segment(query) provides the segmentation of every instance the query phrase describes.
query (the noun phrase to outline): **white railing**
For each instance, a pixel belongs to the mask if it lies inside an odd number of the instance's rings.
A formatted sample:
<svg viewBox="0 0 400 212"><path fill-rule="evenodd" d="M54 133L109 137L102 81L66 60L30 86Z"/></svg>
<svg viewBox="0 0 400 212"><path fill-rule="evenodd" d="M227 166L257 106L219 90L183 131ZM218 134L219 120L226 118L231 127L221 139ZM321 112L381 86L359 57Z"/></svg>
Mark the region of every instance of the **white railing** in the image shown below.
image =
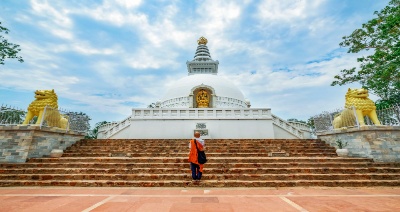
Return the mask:
<svg viewBox="0 0 400 212"><path fill-rule="evenodd" d="M114 122L105 124L99 127L99 131L98 129L99 134L101 134L101 138L109 138L117 133L130 126L130 122L131 116L128 117L120 122Z"/></svg>
<svg viewBox="0 0 400 212"><path fill-rule="evenodd" d="M293 126L301 130L306 131L310 131L311 133L311 130L309 126L310 125L308 125L305 123L298 122L288 121L288 123L289 123Z"/></svg>
<svg viewBox="0 0 400 212"><path fill-rule="evenodd" d="M102 131L106 131L110 129L114 126L118 124L118 122L109 122L111 123L107 123L100 126L98 131L100 132ZM130 117L131 116L127 117L130 118Z"/></svg>
<svg viewBox="0 0 400 212"><path fill-rule="evenodd" d="M229 109L211 108L187 108L177 109L149 108L144 109L132 109L132 119L195 119L271 119L272 117L271 110L267 108L259 109L249 109L245 108L235 109L227 108Z"/></svg>
<svg viewBox="0 0 400 212"><path fill-rule="evenodd" d="M304 138L304 132L295 126L288 122L274 115L272 115L273 124L274 124L280 127L286 131L290 133L299 138Z"/></svg>

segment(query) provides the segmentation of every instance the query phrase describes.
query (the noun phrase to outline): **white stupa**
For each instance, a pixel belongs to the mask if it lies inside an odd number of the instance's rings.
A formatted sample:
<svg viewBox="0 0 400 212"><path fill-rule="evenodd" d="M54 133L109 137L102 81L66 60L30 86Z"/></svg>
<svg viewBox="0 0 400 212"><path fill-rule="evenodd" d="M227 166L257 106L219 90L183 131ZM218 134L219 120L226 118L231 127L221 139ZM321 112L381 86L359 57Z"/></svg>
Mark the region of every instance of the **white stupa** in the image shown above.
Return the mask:
<svg viewBox="0 0 400 212"><path fill-rule="evenodd" d="M223 138L230 139L234 138L241 139L247 138L252 139L275 138L310 138L310 133L308 127L299 123L289 123L273 115L270 108L251 108L250 101L246 99L240 89L230 81L218 75L218 68L219 62L212 59L207 46L207 38L201 37L198 41L198 46L193 60L187 62L188 75L174 83L168 90L163 98L156 103L156 108L132 108L132 115L119 122L105 125L100 128L98 138L110 138L121 139L125 138L168 139L191 138L194 131L199 131L203 138Z"/></svg>
<svg viewBox="0 0 400 212"><path fill-rule="evenodd" d="M217 75L218 73L218 66L219 62L212 60L208 49L206 45L208 41L202 36L198 41L198 45L193 61L187 62L188 76L183 78L178 81L169 89L159 105L162 108L196 108L197 106L194 98L199 90L204 90L211 95L210 101L207 108L246 108L251 107L245 99L241 91L233 83L226 79Z"/></svg>

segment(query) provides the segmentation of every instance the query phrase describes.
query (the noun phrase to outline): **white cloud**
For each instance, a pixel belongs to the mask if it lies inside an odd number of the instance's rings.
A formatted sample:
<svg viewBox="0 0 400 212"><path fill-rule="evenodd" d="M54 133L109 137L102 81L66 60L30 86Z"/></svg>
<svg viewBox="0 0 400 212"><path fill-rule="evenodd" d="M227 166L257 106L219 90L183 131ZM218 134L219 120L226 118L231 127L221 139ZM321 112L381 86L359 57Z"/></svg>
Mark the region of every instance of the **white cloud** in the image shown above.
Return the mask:
<svg viewBox="0 0 400 212"><path fill-rule="evenodd" d="M68 16L69 10L65 8L57 9L51 5L46 1L31 0L32 13L44 19L44 21L40 21L39 25L46 30L47 30L54 35L61 38L69 40L73 39L74 37L71 31L70 31L73 26L73 22ZM37 23L32 22L33 25Z"/></svg>
<svg viewBox="0 0 400 212"><path fill-rule="evenodd" d="M173 59L177 56L177 54L166 49L150 47L145 47L141 49L140 48L137 52L131 53L127 52L124 58L126 64L135 69L158 69L162 67L176 67L179 63Z"/></svg>
<svg viewBox="0 0 400 212"><path fill-rule="evenodd" d="M128 15L130 14L125 14L117 10L117 8L114 8L107 5L103 5L94 9L90 8L85 8L79 13L84 14L85 14L92 17L96 20L105 21L109 22L109 23L117 26L121 26L126 23L132 21L139 24L140 20L143 20L144 16L137 16L137 19L135 18L136 16Z"/></svg>
<svg viewBox="0 0 400 212"><path fill-rule="evenodd" d="M117 69L121 66L113 62L99 61L92 66L94 71L95 70L93 74L101 78L106 85L107 86L111 88L126 88L127 86L130 82L131 77L123 76L119 70Z"/></svg>
<svg viewBox="0 0 400 212"><path fill-rule="evenodd" d="M66 28L70 28L74 25L73 24L71 20L68 16L69 10L65 8L63 9L57 10L46 1L32 0L31 0L31 4L34 14L40 16L45 17L50 20L56 25L58 26L62 26Z"/></svg>
<svg viewBox="0 0 400 212"><path fill-rule="evenodd" d="M72 41L67 44L61 44L54 46L51 50L51 52L56 52L56 53L72 51L85 55L112 55L121 53L122 51L121 47L116 45L110 48L96 48L86 41Z"/></svg>
<svg viewBox="0 0 400 212"><path fill-rule="evenodd" d="M228 28L237 23L241 15L243 6L247 3L239 4L238 2L226 1L217 1L209 0L207 1L202 1L196 12L200 16L199 18L197 27L202 31L206 33L207 35L211 37L219 35L218 38L222 35L218 33L224 32ZM220 40L216 40L217 42Z"/></svg>
<svg viewBox="0 0 400 212"><path fill-rule="evenodd" d="M296 0L276 1L264 0L259 4L257 16L265 22L269 22L274 23L284 22L288 23L292 21L296 22L302 19L305 19L313 15L314 17L315 11L318 11L319 7L324 1L322 0Z"/></svg>
<svg viewBox="0 0 400 212"><path fill-rule="evenodd" d="M176 6L172 4L161 10L166 12L160 12L159 17L151 23L150 22L145 14L137 11L135 9L128 11L121 10L120 8L112 6L107 2L93 10L86 9L83 15L87 15L97 20L103 21L118 26L132 28L136 33L141 41L136 45L134 49L126 49L121 55L127 65L135 69L145 69L150 68L157 69L161 67L172 66L176 65L176 61L174 61L177 55L173 49L176 47L180 48L187 46L193 36L193 33L184 29L181 25L177 25L176 20L173 20L177 11Z"/></svg>
<svg viewBox="0 0 400 212"><path fill-rule="evenodd" d="M55 89L59 91L63 91L67 90L72 86L76 84L80 81L77 76L59 75L50 73L46 70L38 69L22 69L12 70L6 69L0 73L0 83L2 87L11 87L16 88L19 90L24 90L33 91L39 89Z"/></svg>
<svg viewBox="0 0 400 212"><path fill-rule="evenodd" d="M115 54L117 51L111 48L98 49L91 47L88 45L74 45L73 48L76 51L82 54L89 55L97 54L108 55Z"/></svg>
<svg viewBox="0 0 400 212"><path fill-rule="evenodd" d="M63 38L61 39L72 40L74 38L73 33L72 35L71 31L62 29L51 29L51 26L43 26L48 29L49 29L51 33L58 37Z"/></svg>
<svg viewBox="0 0 400 212"><path fill-rule="evenodd" d="M116 0L116 3L129 9L137 7L140 5L141 5L142 1L143 0Z"/></svg>
<svg viewBox="0 0 400 212"><path fill-rule="evenodd" d="M333 77L338 74L340 70L357 66L356 59L357 55L349 55L343 54L326 60L313 62L308 64L298 64L293 66L289 66L288 70L274 71L268 68L262 68L257 70L255 74L249 71L229 77L238 85L246 89L248 93L252 93L256 94L263 93L267 95L267 93L281 92L296 89L301 89L309 87L316 87L326 85L330 85L334 79Z"/></svg>
<svg viewBox="0 0 400 212"><path fill-rule="evenodd" d="M56 55L50 53L49 50L51 47L34 43L27 41L18 41L18 43L21 47L21 55L24 59L25 60L25 64L33 65L37 67L43 67L46 65L42 62L47 61L56 62L60 60L60 57Z"/></svg>

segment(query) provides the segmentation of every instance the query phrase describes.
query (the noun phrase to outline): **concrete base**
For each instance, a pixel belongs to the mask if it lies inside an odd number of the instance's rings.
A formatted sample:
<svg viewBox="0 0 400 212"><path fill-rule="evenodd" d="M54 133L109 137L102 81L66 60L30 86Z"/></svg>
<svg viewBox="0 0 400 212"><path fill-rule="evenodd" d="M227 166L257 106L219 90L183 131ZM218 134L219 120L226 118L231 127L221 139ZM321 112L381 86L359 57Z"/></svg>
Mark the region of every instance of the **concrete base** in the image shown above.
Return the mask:
<svg viewBox="0 0 400 212"><path fill-rule="evenodd" d="M50 156L50 154L53 149L64 150L76 142L84 138L84 133L77 133L70 131L66 132L66 131L58 128L48 127L40 127L35 125L29 126L30 125L19 126L15 125L13 126L0 126L0 162L19 163L24 163L28 158L37 157Z"/></svg>
<svg viewBox="0 0 400 212"><path fill-rule="evenodd" d="M139 120L131 121L130 126L114 135L111 139L124 139L128 138L137 139L185 139L193 137L193 132L197 130L203 130L195 127L200 123L204 124L208 130L206 135L201 136L204 139L250 139L274 138L274 133L272 130L272 120L260 119L262 120L233 120L235 121L227 120Z"/></svg>
<svg viewBox="0 0 400 212"><path fill-rule="evenodd" d="M359 128L352 128L336 130L321 133L317 133L317 137L333 146L337 147L336 144L336 140L340 139L345 142L348 142L348 144L345 148L349 150L349 157L360 157L371 158L378 162L400 162L400 126L364 126Z"/></svg>

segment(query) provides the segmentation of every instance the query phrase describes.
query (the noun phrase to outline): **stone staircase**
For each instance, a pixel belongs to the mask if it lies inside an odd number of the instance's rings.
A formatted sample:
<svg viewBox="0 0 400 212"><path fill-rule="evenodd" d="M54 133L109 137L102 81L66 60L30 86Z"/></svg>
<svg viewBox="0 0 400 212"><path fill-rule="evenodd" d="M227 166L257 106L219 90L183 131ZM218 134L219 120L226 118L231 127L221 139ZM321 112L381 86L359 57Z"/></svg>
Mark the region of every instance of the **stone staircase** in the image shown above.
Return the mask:
<svg viewBox="0 0 400 212"><path fill-rule="evenodd" d="M0 186L101 186L169 187L197 186L206 187L282 187L305 186L348 186L352 187L367 186L400 186L400 163L377 163L365 158L341 158L336 156L335 149L320 140L302 139L283 140L278 139L234 140L212 139L206 140L206 153L209 161L205 166L203 177L200 182L192 182L188 161L188 140L174 139L163 140L129 139L123 140L107 139L102 140L82 140L67 149L62 158L31 158L26 163L12 164L0 164Z"/></svg>

